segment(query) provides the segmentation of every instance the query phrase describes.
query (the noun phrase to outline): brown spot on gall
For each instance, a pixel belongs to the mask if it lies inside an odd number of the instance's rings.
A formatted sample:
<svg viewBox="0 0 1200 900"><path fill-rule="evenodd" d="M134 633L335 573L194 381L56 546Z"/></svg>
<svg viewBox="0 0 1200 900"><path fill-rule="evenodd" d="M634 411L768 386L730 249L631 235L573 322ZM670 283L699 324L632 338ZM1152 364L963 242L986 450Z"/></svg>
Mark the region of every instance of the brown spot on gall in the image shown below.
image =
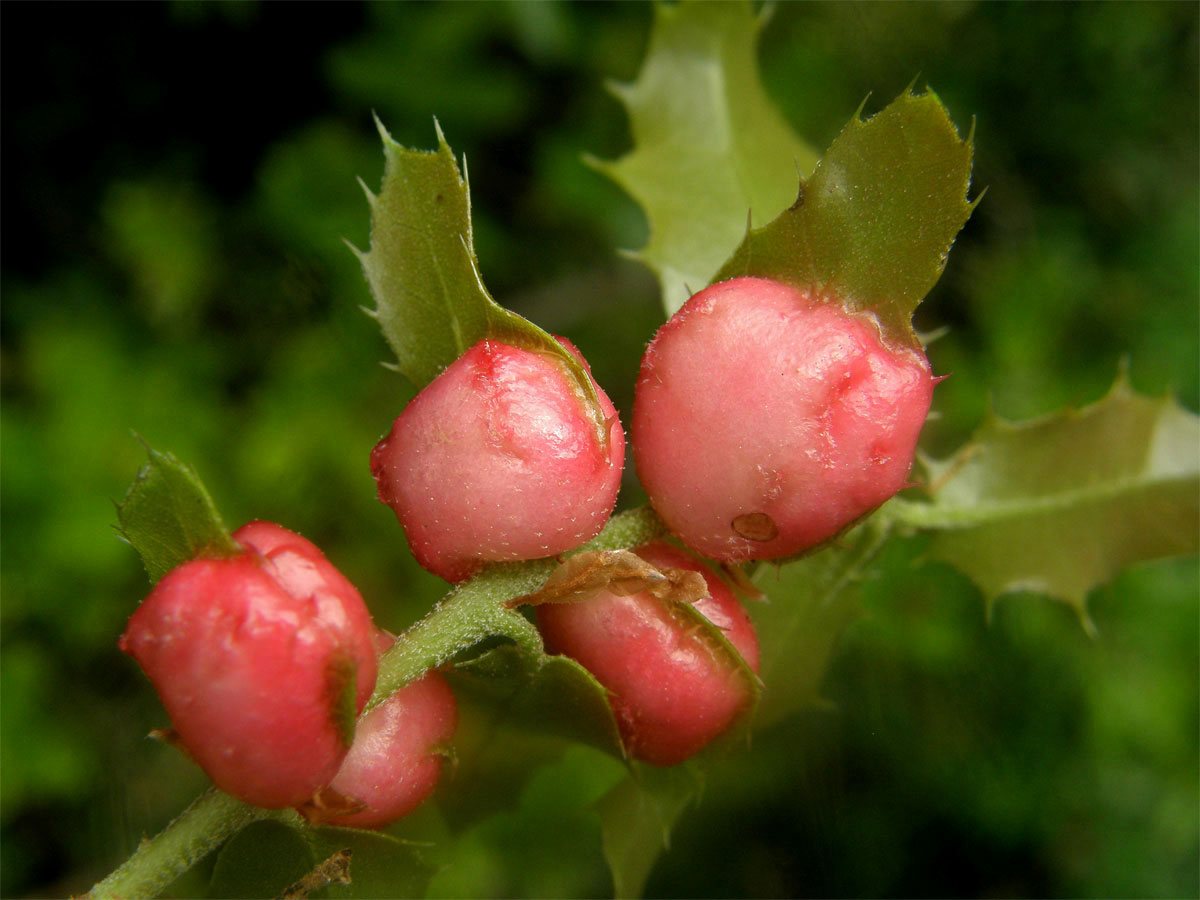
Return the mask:
<svg viewBox="0 0 1200 900"><path fill-rule="evenodd" d="M778 528L769 515L759 512L739 515L732 520L731 526L738 535L749 540L760 542L770 541L778 536Z"/></svg>

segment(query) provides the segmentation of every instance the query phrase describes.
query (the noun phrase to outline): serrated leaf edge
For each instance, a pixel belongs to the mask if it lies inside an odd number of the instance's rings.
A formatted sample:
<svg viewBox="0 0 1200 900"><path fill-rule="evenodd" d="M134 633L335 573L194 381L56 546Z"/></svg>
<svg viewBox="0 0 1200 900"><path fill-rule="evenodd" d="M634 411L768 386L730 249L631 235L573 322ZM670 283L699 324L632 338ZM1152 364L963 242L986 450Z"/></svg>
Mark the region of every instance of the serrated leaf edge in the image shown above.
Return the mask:
<svg viewBox="0 0 1200 900"><path fill-rule="evenodd" d="M591 415L600 447L606 454L611 437L610 423L601 411L597 390L587 369L551 335L532 322L505 308L495 301L484 283L474 248L471 192L465 154L460 167L436 117L433 121L437 139L437 147L430 151L407 148L393 138L378 116L374 114L373 119L383 145L385 158L385 182L393 166L399 165L400 153L440 155L447 159L464 194L466 213L465 233L459 233L460 246L476 288L485 300L487 325L483 334L470 336L460 333L456 316L448 316L454 331L454 342L460 356L481 340L491 340L512 345L553 358L565 367L570 376L570 385ZM372 248L365 252L346 241L348 247L358 260L370 288L375 308L362 307L373 320L380 321L380 301L371 271ZM372 214L372 232L379 195L371 191L360 178L359 183L363 190ZM384 335L394 352L398 352L385 330ZM385 367L396 369L396 364L384 362ZM417 384L418 390L426 384Z"/></svg>
<svg viewBox="0 0 1200 900"><path fill-rule="evenodd" d="M892 333L880 322L880 328L886 340L896 340L909 347L923 350L923 342L911 325L912 313L940 278L947 264L949 254L957 237L986 192L986 188L980 191L974 199L969 198L970 174L974 165L974 138L976 121L973 116L967 137L963 138L937 93L928 86L919 93L914 90L916 78L893 101L869 116L862 116L871 94L865 96L851 118L820 157L812 174L806 178L798 174L797 201L774 219L756 228L748 221L744 239L717 271L713 283L738 276L730 268L753 238L769 230L781 219L796 211L805 201L810 186L822 173L824 165L839 143L852 135L855 129L870 127L873 120L890 112L900 103L932 101L943 115L960 147L966 147L968 176L963 202L965 211L958 229L940 253L936 276L924 295L913 300L907 327L900 334ZM838 288L835 279L828 282L812 282L802 279L791 280L792 285L808 292L819 302L837 302L851 312L873 312L871 308L860 307L848 293ZM804 244L810 244L807 219L800 218L799 223Z"/></svg>

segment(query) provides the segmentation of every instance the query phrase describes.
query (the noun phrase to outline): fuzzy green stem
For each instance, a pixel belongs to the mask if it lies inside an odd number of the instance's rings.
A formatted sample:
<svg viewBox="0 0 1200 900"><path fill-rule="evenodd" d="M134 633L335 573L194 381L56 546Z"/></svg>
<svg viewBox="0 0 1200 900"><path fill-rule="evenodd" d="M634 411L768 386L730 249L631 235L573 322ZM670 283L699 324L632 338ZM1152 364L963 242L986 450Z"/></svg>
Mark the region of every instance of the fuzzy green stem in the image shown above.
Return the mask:
<svg viewBox="0 0 1200 900"><path fill-rule="evenodd" d="M533 625L521 614L504 606L506 600L538 589L554 569L553 560L539 560L525 563L490 566L473 579L456 588L422 619L405 632L381 658L374 692L365 710L373 708L397 690L431 669L446 663L458 653L491 636L507 637L527 652L536 655L542 651L541 639Z"/></svg>
<svg viewBox="0 0 1200 900"><path fill-rule="evenodd" d="M543 649L540 636L534 626L520 613L505 606L506 600L536 591L542 587L557 563L552 558L525 562L491 565L471 580L457 587L428 614L404 633L381 659L375 690L365 709L370 710L404 685L446 662L485 638L496 636L507 637L529 654L537 656ZM602 533L579 550L611 550L639 546L665 533L665 526L649 506L631 510L612 517Z"/></svg>
<svg viewBox="0 0 1200 900"><path fill-rule="evenodd" d="M625 511L611 517L606 526L599 535L579 548L580 551L592 551L615 550L638 547L666 534L668 530L653 508L647 505Z"/></svg>
<svg viewBox="0 0 1200 900"><path fill-rule="evenodd" d="M84 898L136 898L157 896L177 878L229 837L256 820L278 815L278 811L256 808L213 788L202 794L152 840L143 840L133 855L86 894Z"/></svg>

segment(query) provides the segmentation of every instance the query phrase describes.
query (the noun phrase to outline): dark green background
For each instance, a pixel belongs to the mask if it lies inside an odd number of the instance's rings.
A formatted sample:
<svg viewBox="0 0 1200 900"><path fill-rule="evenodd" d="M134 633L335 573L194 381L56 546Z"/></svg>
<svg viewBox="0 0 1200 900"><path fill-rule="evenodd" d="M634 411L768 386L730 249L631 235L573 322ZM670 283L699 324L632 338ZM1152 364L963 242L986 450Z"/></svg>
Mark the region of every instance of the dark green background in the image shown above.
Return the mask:
<svg viewBox="0 0 1200 900"><path fill-rule="evenodd" d="M619 408L628 413L640 350L661 319L652 277L613 251L641 243L645 224L631 201L580 162L582 152L612 158L628 146L624 116L602 81L636 74L652 14L640 4L5 4L3 8L2 597L2 895L80 893L179 810L205 783L179 756L142 736L165 721L151 689L114 641L147 585L135 555L115 538L113 508L143 458L133 430L196 466L232 526L254 517L278 520L312 538L361 588L381 624L398 630L425 611L444 587L412 564L391 512L375 501L366 456L411 392L379 364L387 349L366 315L367 289L343 238L365 247L368 212L354 178L376 187L383 164L371 111L406 145L433 146L433 116L469 163L482 274L499 301L578 343ZM911 565L916 547L894 547L867 596L873 615L850 630L825 687L837 710L808 713L768 732L717 769L647 886L651 895L984 895L1195 896L1199 891L1197 561L1140 566L1090 598L1100 637L1088 640L1066 608L1029 595L1002 600L989 628L977 592L953 571ZM1173 389L1193 411L1198 403L1198 17L1196 4L836 4L779 5L761 43L765 82L787 117L812 144L824 148L868 93L870 112L917 78L935 88L963 129L976 117L976 184L989 189L916 324L951 329L929 352L936 370L954 374L939 390L925 446L945 454L970 434L991 396L1003 415L1022 418L1099 398L1125 357L1140 390ZM603 895L609 891L594 821L573 811L586 754L540 774L520 806L474 825L433 888L442 895Z"/></svg>

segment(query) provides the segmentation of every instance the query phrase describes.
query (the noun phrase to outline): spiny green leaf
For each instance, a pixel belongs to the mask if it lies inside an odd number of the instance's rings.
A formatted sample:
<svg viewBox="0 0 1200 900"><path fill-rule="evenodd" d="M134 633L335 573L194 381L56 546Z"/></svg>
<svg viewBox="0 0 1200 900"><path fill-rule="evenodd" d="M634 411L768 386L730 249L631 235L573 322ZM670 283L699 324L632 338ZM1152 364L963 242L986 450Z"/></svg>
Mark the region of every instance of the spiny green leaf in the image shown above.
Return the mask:
<svg viewBox="0 0 1200 900"><path fill-rule="evenodd" d="M691 291L705 287L743 237L747 215L760 222L771 221L795 199L799 177L813 170L816 154L788 128L768 99L759 78L755 49L763 18L756 17L749 3L686 2L675 5L656 4L654 28L642 70L634 84L612 87L627 108L634 144L633 152L613 162L595 162L596 167L614 179L642 206L650 224L650 239L638 256L658 274L668 316L681 306Z"/></svg>
<svg viewBox="0 0 1200 900"><path fill-rule="evenodd" d="M990 603L1002 593L1022 589L1043 592L1073 605L1086 620L1085 599L1088 591L1137 561L1197 552L1200 543L1200 420L1168 397L1152 398L1135 393L1122 375L1104 399L1088 407L1024 423L1012 424L992 414L969 444L947 461L926 461L931 504L892 500L884 514L909 525L936 532L928 553L959 568L979 585Z"/></svg>
<svg viewBox="0 0 1200 900"><path fill-rule="evenodd" d="M148 462L142 467L117 510L118 531L138 552L151 581L155 583L170 570L199 556L226 557L235 555L241 550L226 528L210 496L193 469L170 454L157 451L147 446Z"/></svg>
<svg viewBox="0 0 1200 900"><path fill-rule="evenodd" d="M555 357L569 369L596 416L598 431L606 442L608 433L590 379L581 364L548 333L496 303L483 284L473 247L469 187L439 127L437 150L429 152L408 149L396 143L377 121L385 152L385 171L380 195L367 194L371 210L371 251L358 254L377 306L372 313L397 357L396 368L421 389L479 340L491 339Z"/></svg>
<svg viewBox="0 0 1200 900"><path fill-rule="evenodd" d="M967 199L973 155L972 138L961 139L942 103L932 91L917 95L908 90L882 111L866 120L856 116L836 138L792 206L767 226L751 231L731 259L720 269L716 281L746 275L766 277L811 289L856 310L873 310L890 337L914 346L920 344L911 326L912 313L943 272L950 246L974 207Z"/></svg>
<svg viewBox="0 0 1200 900"><path fill-rule="evenodd" d="M604 853L614 880L614 896L619 899L639 897L655 861L669 845L670 832L688 804L698 797L702 789L702 783L695 769L688 765L660 768L634 762L631 774L608 793L598 804Z"/></svg>

